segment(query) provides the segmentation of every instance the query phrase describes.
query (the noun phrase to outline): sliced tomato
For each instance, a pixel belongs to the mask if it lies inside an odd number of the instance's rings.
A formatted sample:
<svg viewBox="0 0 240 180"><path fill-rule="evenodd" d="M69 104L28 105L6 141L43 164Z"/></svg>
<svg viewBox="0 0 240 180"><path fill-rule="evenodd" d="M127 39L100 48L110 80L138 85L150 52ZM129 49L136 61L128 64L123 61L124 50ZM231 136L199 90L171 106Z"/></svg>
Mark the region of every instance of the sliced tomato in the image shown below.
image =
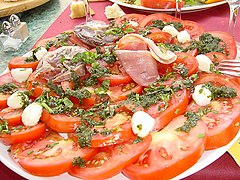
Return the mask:
<svg viewBox="0 0 240 180"><path fill-rule="evenodd" d="M178 175L186 170L195 164L199 159L204 152L206 137L206 127L202 121L198 121L195 127L191 129L189 133L182 132L180 131L176 131L177 128L182 126L186 120L186 117L182 116L178 116L178 117L172 120L162 131L156 132L151 133L152 137L152 143L142 156L133 164L127 167L122 173L130 179L170 179Z"/></svg>
<svg viewBox="0 0 240 180"><path fill-rule="evenodd" d="M98 80L101 84L104 80L109 80L110 82L110 86L114 86L119 85L131 83L133 81L131 77L127 75L113 75L115 74L105 77L98 78Z"/></svg>
<svg viewBox="0 0 240 180"><path fill-rule="evenodd" d="M126 36L128 37L123 36L125 37L121 38L118 44L118 49L123 50L148 50L148 46L141 38L134 36Z"/></svg>
<svg viewBox="0 0 240 180"><path fill-rule="evenodd" d="M223 40L224 43L226 43L225 53L229 59L235 59L237 54L237 48L235 39L229 34L227 32L217 31L209 31L211 32L207 32L205 33L209 33L215 37L217 37Z"/></svg>
<svg viewBox="0 0 240 180"><path fill-rule="evenodd" d="M14 57L11 59L10 60L8 64L8 67L10 70L16 68L33 68L31 69L35 70L39 62L40 61L28 62L24 61L28 58L24 57Z"/></svg>
<svg viewBox="0 0 240 180"><path fill-rule="evenodd" d="M114 86L109 88L109 92L108 94L110 97L112 101L116 102L122 100L126 100L127 98L127 94L128 96L131 92L135 92L139 94L142 92L143 88L142 86L138 85L137 85L134 83L130 83L125 85L119 86Z"/></svg>
<svg viewBox="0 0 240 180"><path fill-rule="evenodd" d="M226 86L235 89L237 93L237 97L231 99L229 98L220 98L213 101L205 108L207 108L212 111L202 117L202 119L205 123L208 129L207 134L207 142L206 149L209 150L218 148L223 146L229 143L237 134L239 130L240 114L239 107L240 109L240 89L239 85L226 76L214 74L205 74L200 77L196 83L197 84L204 84L208 82L212 83L216 86ZM188 107L189 110L198 110L199 108L203 108L192 102Z"/></svg>
<svg viewBox="0 0 240 180"><path fill-rule="evenodd" d="M198 62L196 58L188 53L180 52L175 52L175 53L177 56L176 62L175 60L173 64L172 62L172 65L173 67L179 65L179 64L183 64L186 69L188 69L188 76L190 76L198 71Z"/></svg>
<svg viewBox="0 0 240 180"><path fill-rule="evenodd" d="M186 30L190 35L192 40L193 39L197 37L201 34L205 32L204 28L202 26L195 22L194 21L184 20L183 22L184 30Z"/></svg>
<svg viewBox="0 0 240 180"><path fill-rule="evenodd" d="M79 126L81 122L80 121L80 117L74 117L69 115L63 114L50 114L48 111L44 110L43 110L42 114L41 119L44 123L52 129L58 132L65 133L70 133L75 131L78 126Z"/></svg>
<svg viewBox="0 0 240 180"><path fill-rule="evenodd" d="M224 54L220 52L210 52L203 55L207 56L213 63L219 63L223 60L227 60L228 58L229 57Z"/></svg>
<svg viewBox="0 0 240 180"><path fill-rule="evenodd" d="M59 135L53 132L48 133L43 136L39 139L31 142L18 144L11 146L11 154L16 161L28 172L31 174L39 176L56 176L69 171L72 166L73 159L79 156L87 161L91 157L97 153L97 149L87 149L79 148L77 143L70 139L65 139Z"/></svg>
<svg viewBox="0 0 240 180"><path fill-rule="evenodd" d="M135 144L131 141L126 143L108 147L102 148L101 148L100 152L93 157L88 161L86 163L86 167L82 168L77 167L73 167L70 171L69 174L78 178L83 179L95 180L102 179L107 179L112 177L118 174L126 167L130 165L135 162L148 147L150 144L151 140L151 136L150 135L143 139L143 141Z"/></svg>
<svg viewBox="0 0 240 180"><path fill-rule="evenodd" d="M139 27L142 28L143 28L152 24L154 22L152 21L161 20L164 22L181 22L182 24L182 20L180 20L180 19L170 15L162 13L155 13L157 14L153 14L149 15L143 19L139 22ZM151 2L150 0L149 2Z"/></svg>
<svg viewBox="0 0 240 180"><path fill-rule="evenodd" d="M13 126L9 126L10 132L10 134L2 133L0 135L0 142L1 142L6 145L12 145L10 144L20 143L28 141L37 139L46 131L46 127L44 123L41 122L36 125L31 127L23 126L24 125Z"/></svg>
<svg viewBox="0 0 240 180"><path fill-rule="evenodd" d="M141 0L141 5L148 8L162 9L166 9L175 8L176 6L176 1L174 0L151 0L153 1L145 0ZM184 5L184 1L181 1L181 7L185 6Z"/></svg>
<svg viewBox="0 0 240 180"><path fill-rule="evenodd" d="M107 135L98 134L92 137L91 142L91 147L102 147L111 145L118 144L122 143L136 136L134 134L132 131L131 120L131 116L124 114L116 114L115 116L106 120L106 123L104 127L109 130L113 130L111 131L113 132ZM104 130L101 128L97 128L97 127L93 129L95 129L99 131Z"/></svg>
<svg viewBox="0 0 240 180"><path fill-rule="evenodd" d="M6 108L0 111L0 118L5 119L3 120L7 120L9 125L17 125L22 124L22 119L21 114L22 116L23 109L16 109L9 107Z"/></svg>
<svg viewBox="0 0 240 180"><path fill-rule="evenodd" d="M147 16L142 14L130 13L132 14L127 14L115 19L115 21L114 19L115 25L121 26L126 22L132 21L137 23Z"/></svg>
<svg viewBox="0 0 240 180"><path fill-rule="evenodd" d="M153 41L155 42L153 43L162 43L166 44L171 42L172 38L172 35L167 32L159 31L158 32L154 32L146 36L148 38L152 40Z"/></svg>
<svg viewBox="0 0 240 180"><path fill-rule="evenodd" d="M165 103L161 101L158 103L151 106L147 109L147 113L151 115L156 120L155 129L158 130L159 130L163 128L174 118L184 113L187 107L188 103L188 93L186 89L179 91L174 93L173 97L169 100L168 105L168 106L165 110L161 112L159 111L159 107L164 107L165 105Z"/></svg>

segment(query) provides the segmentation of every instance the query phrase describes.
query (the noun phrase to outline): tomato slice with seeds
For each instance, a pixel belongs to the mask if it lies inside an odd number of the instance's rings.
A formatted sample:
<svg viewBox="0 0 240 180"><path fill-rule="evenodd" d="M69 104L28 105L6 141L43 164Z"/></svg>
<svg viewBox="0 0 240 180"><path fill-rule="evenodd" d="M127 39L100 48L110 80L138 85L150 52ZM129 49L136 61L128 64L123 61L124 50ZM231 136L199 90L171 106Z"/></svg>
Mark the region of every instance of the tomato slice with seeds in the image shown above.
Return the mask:
<svg viewBox="0 0 240 180"><path fill-rule="evenodd" d="M0 118L1 118L7 121L9 125L17 125L22 124L22 119L21 114L22 116L23 109L16 109L9 107L6 108L1 110L0 113Z"/></svg>
<svg viewBox="0 0 240 180"><path fill-rule="evenodd" d="M150 144L151 140L151 136L149 135L141 142L134 144L132 140L123 144L102 148L101 147L100 152L93 157L88 161L86 163L86 167L82 168L76 167L76 166L71 169L69 173L69 174L78 178L85 179L91 179L95 180L100 179L107 179L112 177L120 173L126 167L130 165L138 159L141 155L147 149Z"/></svg>
<svg viewBox="0 0 240 180"><path fill-rule="evenodd" d="M52 129L58 132L65 133L70 133L75 131L76 129L80 124L80 117L76 117L64 114L50 114L47 110L43 110L42 114L41 119L44 123Z"/></svg>
<svg viewBox="0 0 240 180"><path fill-rule="evenodd" d="M186 120L186 117L182 116L178 116L171 121L162 131L156 132L151 133L152 137L152 141L149 147L141 157L136 162L129 166L124 169L123 174L130 179L159 179L160 176L162 180L163 179L170 179L178 175L186 170L196 163L204 152L206 137L206 127L202 121L198 121L196 126L191 129L189 133L182 132L180 131L176 131L177 128L182 126Z"/></svg>
<svg viewBox="0 0 240 180"><path fill-rule="evenodd" d="M149 15L143 19L139 22L139 27L142 28L143 28L152 24L154 22L152 21L161 20L164 22L182 22L182 20L173 16L167 14L161 13L155 13L157 14L153 14ZM149 2L151 2L150 0Z"/></svg>
<svg viewBox="0 0 240 180"><path fill-rule="evenodd" d="M135 92L139 94L142 92L143 88L142 86L138 85L137 85L134 83L130 83L125 85L119 86L114 86L109 88L109 92L108 94L110 97L112 101L116 102L122 100L126 100L127 98L127 94L128 96L131 92Z"/></svg>
<svg viewBox="0 0 240 180"><path fill-rule="evenodd" d="M97 149L93 149L79 148L78 144L71 139L65 139L59 135L53 132L48 132L39 139L31 142L18 144L11 146L11 154L13 158L17 160L17 161L25 170L31 174L39 176L56 176L69 171L72 166L72 162L74 158L79 156L87 161L91 157L95 155L98 151Z"/></svg>
<svg viewBox="0 0 240 180"><path fill-rule="evenodd" d="M158 130L162 129L163 128L174 118L184 113L187 107L188 103L188 93L186 89L179 91L174 93L173 97L168 101L168 105L166 109L165 110L161 112L159 111L159 107L164 107L165 105L165 103L161 101L151 106L147 109L147 113L152 116L156 120L155 129Z"/></svg>
<svg viewBox="0 0 240 180"><path fill-rule="evenodd" d="M33 140L40 138L42 134L46 131L46 126L44 123L40 122L36 125L31 127L28 127L23 125L13 126L9 126L10 131L9 134L4 132L0 134L0 142L1 142L5 145L9 145L13 144L20 143L28 141Z"/></svg>
<svg viewBox="0 0 240 180"><path fill-rule="evenodd" d="M131 116L130 116L126 114L116 114L114 117L107 119L104 128L111 131L112 132L107 135L101 134L99 133L91 138L91 147L102 147L111 145L118 144L122 143L136 136L134 134L132 131L131 120ZM104 129L95 127L94 129L95 129L100 132Z"/></svg>
<svg viewBox="0 0 240 180"><path fill-rule="evenodd" d="M109 80L110 82L110 86L116 86L118 85L131 83L133 81L131 77L127 75L116 75L112 74L112 75L105 77L98 78L98 80L101 84L104 80Z"/></svg>
<svg viewBox="0 0 240 180"><path fill-rule="evenodd" d="M117 25L121 27L125 22L133 21L134 22L139 23L142 19L146 17L146 15L133 13L131 14L127 14L115 19L114 21L116 26Z"/></svg>
<svg viewBox="0 0 240 180"><path fill-rule="evenodd" d="M212 111L202 117L202 119L205 123L208 128L207 135L207 141L206 150L216 149L225 145L229 143L237 134L239 130L240 114L239 110L240 106L239 101L240 103L240 88L238 84L237 84L229 78L225 76L216 74L205 74L200 77L196 83L197 84L204 84L210 82L217 87L222 86L226 86L235 89L237 93L237 97L233 98L220 98L213 101L206 107ZM193 110L197 111L200 108L204 108L199 106L194 102L193 102L188 106L188 110Z"/></svg>
<svg viewBox="0 0 240 180"><path fill-rule="evenodd" d="M167 32L161 31L157 31L159 32L153 32L150 34L146 36L148 38L152 40L153 41L155 42L153 43L162 43L166 44L171 42L172 38L172 35Z"/></svg>

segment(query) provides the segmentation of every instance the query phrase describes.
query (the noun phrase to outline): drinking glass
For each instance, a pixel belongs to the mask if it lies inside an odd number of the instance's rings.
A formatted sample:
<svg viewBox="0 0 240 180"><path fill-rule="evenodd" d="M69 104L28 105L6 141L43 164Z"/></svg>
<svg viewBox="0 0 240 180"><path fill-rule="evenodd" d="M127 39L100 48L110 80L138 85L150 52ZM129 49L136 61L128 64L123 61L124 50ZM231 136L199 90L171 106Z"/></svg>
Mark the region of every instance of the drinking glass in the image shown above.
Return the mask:
<svg viewBox="0 0 240 180"><path fill-rule="evenodd" d="M181 18L181 9L182 7L181 6L182 0L176 0L176 6L175 13L175 17L179 18L180 20Z"/></svg>
<svg viewBox="0 0 240 180"><path fill-rule="evenodd" d="M231 35L234 36L235 31L236 21L238 13L238 12L240 5L240 0L226 0L229 5L230 12L229 23L228 30Z"/></svg>

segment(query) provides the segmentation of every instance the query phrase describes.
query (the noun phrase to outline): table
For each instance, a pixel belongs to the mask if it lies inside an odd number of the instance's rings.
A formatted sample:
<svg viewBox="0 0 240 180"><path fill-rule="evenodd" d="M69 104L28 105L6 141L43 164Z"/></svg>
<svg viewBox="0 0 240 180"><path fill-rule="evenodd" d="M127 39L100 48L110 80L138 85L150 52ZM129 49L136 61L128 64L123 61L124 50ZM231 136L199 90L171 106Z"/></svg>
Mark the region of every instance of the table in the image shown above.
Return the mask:
<svg viewBox="0 0 240 180"><path fill-rule="evenodd" d="M221 179L225 180L229 179L233 180L236 179L240 179L240 171L238 165L234 161L231 156L226 152L222 157L207 167L200 171L184 179L186 180L211 179ZM228 9L227 4L226 4L206 10L189 14L183 14L182 18L195 21L202 25L207 31L215 30L222 31L227 31L228 23L228 17L229 13ZM40 39L51 37L56 35L62 32L62 31L72 29L76 25L84 21L84 19L76 19L72 20L69 16L70 12L70 8L66 8L64 11L41 37ZM99 19L106 20L106 16L102 13L106 5L110 5L113 3L107 2L92 2L90 5L96 14L93 19ZM1 179L8 180L23 180L23 178L12 171L5 166L0 162L0 175ZM135 12L134 10L126 8L121 8L127 13ZM240 19L239 18L236 27L239 31L240 27ZM240 34L236 36L237 41L240 41ZM236 32L240 33L240 31Z"/></svg>

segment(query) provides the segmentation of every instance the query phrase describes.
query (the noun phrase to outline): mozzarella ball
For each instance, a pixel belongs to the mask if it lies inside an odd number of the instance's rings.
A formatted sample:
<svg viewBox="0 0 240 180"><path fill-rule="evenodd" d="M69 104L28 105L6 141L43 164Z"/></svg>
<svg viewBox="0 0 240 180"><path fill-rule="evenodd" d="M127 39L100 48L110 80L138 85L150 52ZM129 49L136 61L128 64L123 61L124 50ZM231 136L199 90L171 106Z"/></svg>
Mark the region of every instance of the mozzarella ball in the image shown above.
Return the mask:
<svg viewBox="0 0 240 180"><path fill-rule="evenodd" d="M176 30L178 29L176 29L172 26L170 25L165 26L162 30L162 31L167 32L173 36L171 37L176 37L177 36L179 32Z"/></svg>
<svg viewBox="0 0 240 180"><path fill-rule="evenodd" d="M210 70L212 65L213 65L212 61L206 56L202 54L198 55L197 54L196 58L199 64L198 69L199 67L199 70L209 73L211 72Z"/></svg>
<svg viewBox="0 0 240 180"><path fill-rule="evenodd" d="M204 87L203 88L203 84L198 85L196 86L193 94L192 95L193 98L196 103L201 106L205 106L209 104L210 104L211 100L211 96L212 94L210 90Z"/></svg>
<svg viewBox="0 0 240 180"><path fill-rule="evenodd" d="M133 114L132 119L132 127L133 133L140 137L144 138L145 137L154 129L155 125L155 119L148 114L143 111L137 111L137 112Z"/></svg>
<svg viewBox="0 0 240 180"><path fill-rule="evenodd" d="M11 70L11 74L14 80L20 83L26 81L30 75L33 71L32 72L32 68L15 68Z"/></svg>
<svg viewBox="0 0 240 180"><path fill-rule="evenodd" d="M39 121L43 110L41 105L40 105L36 103L33 103L29 105L23 110L22 117L22 121L25 126L33 126L37 125L37 124Z"/></svg>

